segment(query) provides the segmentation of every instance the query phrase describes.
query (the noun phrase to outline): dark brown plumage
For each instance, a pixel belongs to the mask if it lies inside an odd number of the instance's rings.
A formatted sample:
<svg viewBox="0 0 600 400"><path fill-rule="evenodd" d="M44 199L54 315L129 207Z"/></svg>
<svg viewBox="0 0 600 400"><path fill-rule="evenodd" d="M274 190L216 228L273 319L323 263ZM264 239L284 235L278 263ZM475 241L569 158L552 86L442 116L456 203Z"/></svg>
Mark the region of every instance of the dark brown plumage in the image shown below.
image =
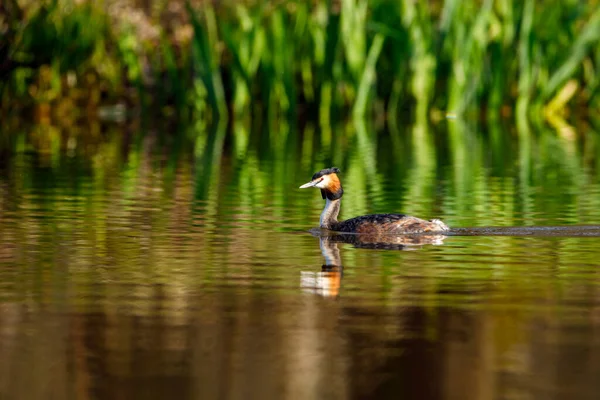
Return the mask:
<svg viewBox="0 0 600 400"><path fill-rule="evenodd" d="M376 235L403 234L412 234L449 231L449 228L443 222L437 219L425 220L401 214L377 214L361 216L344 221L337 221L343 189L338 176L339 169L334 167L322 170L314 174L311 181L299 187L301 188L316 187L321 189L322 197L327 201L321 216L320 227L338 232L346 232Z"/></svg>

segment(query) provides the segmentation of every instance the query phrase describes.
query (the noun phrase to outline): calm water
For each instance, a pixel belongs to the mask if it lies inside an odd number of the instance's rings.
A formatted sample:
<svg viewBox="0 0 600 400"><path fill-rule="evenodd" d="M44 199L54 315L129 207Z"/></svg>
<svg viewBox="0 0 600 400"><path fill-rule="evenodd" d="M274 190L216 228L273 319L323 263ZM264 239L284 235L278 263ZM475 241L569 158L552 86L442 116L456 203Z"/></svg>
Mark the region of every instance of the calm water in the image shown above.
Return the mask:
<svg viewBox="0 0 600 400"><path fill-rule="evenodd" d="M548 131L518 135L510 129L487 132L456 125L387 133L372 127L347 125L328 132L307 127L295 132L284 126L271 133L237 127L233 134L152 128L135 129L117 126L57 130L51 127L15 128L2 136L0 182L0 399L252 398L575 399L595 399L600 389L600 183L595 140L568 140ZM343 217L372 212L402 212L429 218L441 217L452 227L568 226L554 235L538 231L504 231L505 236L457 236L395 239L392 244L339 236L316 236L308 230L317 224L323 202L318 191L297 190L317 169L338 165L346 192L342 205Z"/></svg>

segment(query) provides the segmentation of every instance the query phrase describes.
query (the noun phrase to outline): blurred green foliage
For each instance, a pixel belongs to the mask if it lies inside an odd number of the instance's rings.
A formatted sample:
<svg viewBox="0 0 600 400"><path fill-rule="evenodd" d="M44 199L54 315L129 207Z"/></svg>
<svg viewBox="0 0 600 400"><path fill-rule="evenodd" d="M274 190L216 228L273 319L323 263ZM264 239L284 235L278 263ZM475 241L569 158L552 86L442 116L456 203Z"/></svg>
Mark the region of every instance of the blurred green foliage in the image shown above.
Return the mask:
<svg viewBox="0 0 600 400"><path fill-rule="evenodd" d="M87 72L102 77L106 83L114 80L115 68L106 57L106 42L110 40L109 22L106 15L92 2L77 5L71 4L67 7L62 1L52 0L30 5L25 11L20 8L16 0L9 0L2 6L3 16L1 24L4 32L0 39L0 54L3 61L0 66L0 74L3 78L0 88L2 92L2 102L4 106L14 101L14 95L21 103L32 99L36 102L48 102L60 98L65 92L64 86L78 86L78 80L85 80Z"/></svg>
<svg viewBox="0 0 600 400"><path fill-rule="evenodd" d="M439 119L447 115L483 115L493 119L515 113L518 119L563 118L569 109L587 116L600 106L598 95L600 76L600 3L596 1L559 0L550 5L532 0L449 0L425 1L403 0L276 1L270 2L234 1L221 3L203 2L153 2L151 7L132 14L114 7L127 1L84 2L49 0L20 7L16 0L8 0L4 7L0 48L6 60L0 68L2 76L2 108L9 108L15 95L20 102L38 103L59 100L65 93L64 86L97 86L103 98L127 97L135 106L146 104L211 121L255 115L273 122L279 115L295 119L299 113L314 113L325 126L332 116L352 112L357 118L377 112L393 124L406 108L413 110L417 119ZM43 72L46 65L51 69L48 77ZM82 79L90 73L98 79Z"/></svg>

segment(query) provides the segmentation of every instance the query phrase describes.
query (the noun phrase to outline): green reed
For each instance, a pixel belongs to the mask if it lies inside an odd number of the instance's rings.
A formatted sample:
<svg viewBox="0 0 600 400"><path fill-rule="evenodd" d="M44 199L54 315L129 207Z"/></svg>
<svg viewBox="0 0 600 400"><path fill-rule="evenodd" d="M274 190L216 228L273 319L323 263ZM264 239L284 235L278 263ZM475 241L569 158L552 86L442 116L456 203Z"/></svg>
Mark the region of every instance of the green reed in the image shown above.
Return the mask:
<svg viewBox="0 0 600 400"><path fill-rule="evenodd" d="M37 102L47 102L54 101L64 96L79 81L85 81L88 73L103 76L103 84L112 89L118 80L117 60L107 57L106 44L111 38L107 16L93 3L87 3L65 10L63 2L59 0L51 0L31 5L29 10L22 10L16 0L7 0L1 22L4 29L0 41L0 57L3 61L0 71L0 100L3 108L14 106L14 97L24 100L30 96Z"/></svg>
<svg viewBox="0 0 600 400"><path fill-rule="evenodd" d="M358 118L383 111L390 123L397 124L398 115L409 106L419 120L451 114L462 115L483 114L492 118L515 113L520 120L561 117L571 104L588 107L590 114L599 103L600 69L600 2L562 0L550 7L533 0L400 1L374 0L248 2L203 3L198 7L185 0L181 17L194 33L183 40L165 26L156 25L161 38L143 42L134 23L111 24L103 8L87 3L77 5L67 0L51 0L26 15L15 13L9 21L11 41L0 42L16 61L8 71L10 91L2 99L5 107L12 92L40 103L59 98L60 90L49 97L39 74L39 66L50 65L57 82L67 73L79 75L92 71L100 77L100 82L124 83L138 88L139 97L150 98L157 106L171 105L179 112L190 110L207 122L226 119L231 111L236 119L254 115L272 122L282 117L296 119L299 111L317 114L322 125L327 127L331 118L351 111ZM158 15L166 11L166 4L157 4ZM119 91L113 84L103 90Z"/></svg>

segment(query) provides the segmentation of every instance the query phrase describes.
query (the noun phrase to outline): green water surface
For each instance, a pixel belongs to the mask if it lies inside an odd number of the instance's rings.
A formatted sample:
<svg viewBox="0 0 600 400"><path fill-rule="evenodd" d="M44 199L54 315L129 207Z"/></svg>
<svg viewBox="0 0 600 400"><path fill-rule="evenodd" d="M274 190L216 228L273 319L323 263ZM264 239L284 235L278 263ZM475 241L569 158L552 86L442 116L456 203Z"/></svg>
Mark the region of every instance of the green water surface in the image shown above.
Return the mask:
<svg viewBox="0 0 600 400"><path fill-rule="evenodd" d="M316 170L337 165L345 191L342 218L377 212L399 212L426 218L442 218L450 227L571 226L600 224L600 184L597 135L586 127L574 138L543 130L519 132L511 126L482 129L457 121L448 121L432 127L414 126L392 130L369 123L347 123L323 130L309 124L296 129L284 124L262 129L236 124L220 131L200 127L178 128L159 123L136 127L108 124L61 128L44 125L4 128L0 157L0 399L134 398L321 399L329 398L500 399L594 399L600 390L600 236L452 236L423 244L378 249L316 237L307 231L317 224L323 203L318 190L297 190Z"/></svg>

